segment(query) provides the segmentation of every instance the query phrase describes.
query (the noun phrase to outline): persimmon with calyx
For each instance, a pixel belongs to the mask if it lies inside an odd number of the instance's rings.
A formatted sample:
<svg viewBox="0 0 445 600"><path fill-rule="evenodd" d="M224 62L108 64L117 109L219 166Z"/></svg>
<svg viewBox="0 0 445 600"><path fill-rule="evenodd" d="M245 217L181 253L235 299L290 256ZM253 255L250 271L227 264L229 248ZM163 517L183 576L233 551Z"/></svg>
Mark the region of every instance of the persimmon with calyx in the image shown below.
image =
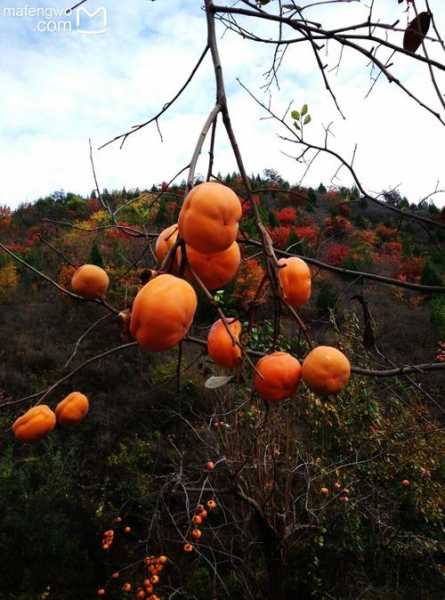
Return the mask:
<svg viewBox="0 0 445 600"><path fill-rule="evenodd" d="M280 258L277 265L279 265L278 274L279 281L283 294L284 300L295 309L300 307L310 300L311 292L311 273L308 264L298 257Z"/></svg>
<svg viewBox="0 0 445 600"><path fill-rule="evenodd" d="M161 231L156 241L155 248L155 253L161 265L170 250L176 242L178 235L178 227L177 223L172 225ZM180 257L180 249L178 249L176 253L175 259L173 263L174 267L172 268L175 270L179 267Z"/></svg>
<svg viewBox="0 0 445 600"><path fill-rule="evenodd" d="M351 366L347 357L340 351L334 347L326 346L318 346L309 353L303 362L302 369L302 376L304 381L311 390L320 394L335 394L341 391L349 381L351 370Z"/></svg>
<svg viewBox="0 0 445 600"><path fill-rule="evenodd" d="M211 290L219 289L227 285L236 275L240 266L241 254L239 246L237 242L233 242L229 247L221 252L211 253L203 253L196 250L191 245L186 245L186 251L188 263L193 271L207 288ZM190 280L193 281L193 275L190 273Z"/></svg>
<svg viewBox="0 0 445 600"><path fill-rule="evenodd" d="M89 408L89 400L85 395L79 392L72 392L61 401L57 406L55 410L57 421L59 425L72 425L79 424L87 415Z"/></svg>
<svg viewBox="0 0 445 600"><path fill-rule="evenodd" d="M106 272L101 268L96 265L86 264L76 270L71 280L71 286L74 292L83 297L83 298L92 299L104 298L108 289L109 283L109 278Z"/></svg>
<svg viewBox="0 0 445 600"><path fill-rule="evenodd" d="M162 274L148 282L138 293L133 303L130 325L131 334L135 337L142 348L149 351L163 351L173 347L185 337L192 323L197 306L197 296L192 286L187 282L173 275L167 274Z"/></svg>
<svg viewBox="0 0 445 600"><path fill-rule="evenodd" d="M242 328L241 323L238 319L227 319L227 325L233 337L233 341L229 334L223 320L219 319L211 327L208 335L207 344L208 353L214 362L220 366L228 368L234 368L240 363L242 355L241 349L234 341L238 343Z"/></svg>
<svg viewBox="0 0 445 600"><path fill-rule="evenodd" d="M56 425L56 416L49 406L45 405L39 405L31 408L21 416L13 423L12 430L17 440L25 442L30 442L37 441L45 437L53 430Z"/></svg>
<svg viewBox="0 0 445 600"><path fill-rule="evenodd" d="M301 376L301 366L298 360L289 354L284 352L275 352L261 358L256 365L256 370L254 378L254 386L259 395L267 402L273 402L283 400L293 395L297 389Z"/></svg>
<svg viewBox="0 0 445 600"><path fill-rule="evenodd" d="M212 253L221 252L230 247L232 243L236 241L242 210L240 200L233 190L222 184L214 182L206 182L196 186L187 194L180 212L178 223L180 236L184 239L187 244L199 252L206 253Z"/></svg>

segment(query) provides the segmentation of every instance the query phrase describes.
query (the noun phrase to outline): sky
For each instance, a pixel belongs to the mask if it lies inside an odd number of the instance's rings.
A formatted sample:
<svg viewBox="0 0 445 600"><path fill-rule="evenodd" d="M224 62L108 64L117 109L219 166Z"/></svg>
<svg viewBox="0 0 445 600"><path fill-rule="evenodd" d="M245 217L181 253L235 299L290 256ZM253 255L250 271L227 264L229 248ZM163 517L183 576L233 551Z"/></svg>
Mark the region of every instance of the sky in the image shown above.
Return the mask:
<svg viewBox="0 0 445 600"><path fill-rule="evenodd" d="M0 205L17 206L59 190L89 195L94 186L89 157L89 138L94 148L155 114L180 88L206 45L206 26L200 0L90 0L82 6L98 13L93 17L78 9L66 16L63 11L75 0L0 0ZM324 144L324 126L332 121L330 147L350 159L357 144L354 166L366 190L376 194L395 187L412 202L417 202L437 188L445 188L445 127L381 76L369 97L370 71L366 58L345 50L339 70L327 73L346 119L341 118L324 86L310 46L299 44L289 47L279 74L279 89L274 85L266 92L264 73L270 68L273 46L244 40L219 26L218 37L232 119L248 174L273 168L292 183L299 183L307 167L288 157L300 154L297 145L279 139L288 133L259 107L238 84L238 79L282 116L291 101L294 109L307 102L312 118L304 137L314 144ZM94 153L99 186L108 190L144 188L167 181L189 162L199 133L214 103L215 93L212 64L208 56L187 90L159 121L163 142L154 124L131 136L121 151L117 143ZM440 111L425 65L397 56L391 69L403 83ZM368 12L363 3L351 0L348 4L321 5L307 11L307 15L329 28L366 20ZM302 184L350 185L352 180L344 168L332 182L338 163L327 157L315 160ZM396 0L375 0L374 16L384 22L399 20L402 28L412 16ZM216 137L215 172L226 173L236 171L234 156L221 127ZM445 7L442 0L429 0L440 30L445 33ZM265 37L276 37L276 26L248 21L242 23ZM334 68L338 61L340 49L331 43L321 51L324 61ZM428 44L430 55L445 63L445 54L438 44ZM206 174L208 150L206 145L198 164L197 174ZM445 192L435 196L436 205L445 206ZM396 43L401 43L402 32L390 34ZM387 59L388 51L379 52L380 59ZM437 78L445 90L443 73Z"/></svg>

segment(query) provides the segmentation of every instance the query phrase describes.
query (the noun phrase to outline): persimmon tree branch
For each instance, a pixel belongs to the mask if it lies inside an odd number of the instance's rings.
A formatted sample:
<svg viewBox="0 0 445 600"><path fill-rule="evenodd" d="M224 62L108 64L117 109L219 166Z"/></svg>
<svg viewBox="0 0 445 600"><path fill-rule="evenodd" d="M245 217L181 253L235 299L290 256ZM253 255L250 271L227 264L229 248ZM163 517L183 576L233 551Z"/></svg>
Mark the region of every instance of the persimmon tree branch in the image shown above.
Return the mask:
<svg viewBox="0 0 445 600"><path fill-rule="evenodd" d="M59 284L50 277L33 266L31 265L21 257L10 250L7 246L0 242L0 248L10 256L17 262L21 264L38 276L51 284L64 294L75 300L85 302L91 302L103 306L115 314L119 314L119 311L103 299L86 299L68 290Z"/></svg>
<svg viewBox="0 0 445 600"><path fill-rule="evenodd" d="M401 281L397 279L362 271L358 271L335 266L305 255L286 251L279 249L275 249L275 253L279 256L286 257L296 256L302 259L306 262L323 270L329 271L340 275L366 279L387 285L389 285L427 294L445 294L445 286L433 286ZM240 240L240 244L262 247L261 242L250 238Z"/></svg>
<svg viewBox="0 0 445 600"><path fill-rule="evenodd" d="M144 128L153 122L158 123L158 119L174 104L188 86L202 63L209 49L207 44L202 53L185 82L179 90L171 100L167 102L157 114L141 124L133 126L131 129L124 133L117 136L100 146L99 149L102 149L111 144L119 140L122 140L119 148L122 148L129 136Z"/></svg>
<svg viewBox="0 0 445 600"><path fill-rule="evenodd" d="M421 223L436 227L436 228L445 229L445 223L427 218L398 208L390 205L369 194L364 188L352 164L345 159L338 153L327 146L327 135L325 138L325 144L322 146L308 142L304 139L293 129L288 124L285 120L276 113L267 105L262 101L238 79L240 85L258 105L268 113L271 117L282 125L293 137L290 138L282 135L278 136L284 141L299 144L305 147L305 152L310 149L332 156L338 160L342 166L346 168L350 173L363 197L369 200L385 209L398 214L404 218L412 219ZM293 157L297 160L301 157Z"/></svg>

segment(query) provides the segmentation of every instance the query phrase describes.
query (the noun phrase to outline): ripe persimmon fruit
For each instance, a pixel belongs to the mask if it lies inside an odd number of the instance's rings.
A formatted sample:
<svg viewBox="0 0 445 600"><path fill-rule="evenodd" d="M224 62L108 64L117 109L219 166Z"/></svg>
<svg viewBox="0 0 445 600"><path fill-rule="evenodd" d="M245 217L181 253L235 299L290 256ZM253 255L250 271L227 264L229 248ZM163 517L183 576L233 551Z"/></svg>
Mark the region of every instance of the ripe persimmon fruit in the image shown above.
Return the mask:
<svg viewBox="0 0 445 600"><path fill-rule="evenodd" d="M106 272L102 268L95 265L85 264L75 271L71 280L71 286L74 292L83 297L89 299L104 298L106 294L109 284L109 278Z"/></svg>
<svg viewBox="0 0 445 600"><path fill-rule="evenodd" d="M220 252L212 253L203 253L196 250L191 245L186 245L187 259L191 268L196 274L205 286L210 290L219 289L227 285L236 275L240 266L241 254L238 243L235 241L226 249ZM193 277L191 273L190 278L193 282Z"/></svg>
<svg viewBox="0 0 445 600"><path fill-rule="evenodd" d="M289 354L284 352L275 352L261 358L256 365L256 370L254 378L254 386L259 395L266 401L271 402L283 400L293 395L297 388L301 377L301 366L298 360Z"/></svg>
<svg viewBox="0 0 445 600"><path fill-rule="evenodd" d="M242 213L240 200L233 190L222 184L214 182L206 182L196 186L187 194L180 212L178 223L180 235L189 246L202 253L213 253L225 251L237 238L239 223Z"/></svg>
<svg viewBox="0 0 445 600"><path fill-rule="evenodd" d="M89 399L83 394L77 391L71 393L62 400L56 407L55 412L58 424L63 425L70 425L79 424L87 415L89 408Z"/></svg>
<svg viewBox="0 0 445 600"><path fill-rule="evenodd" d="M328 346L318 346L308 354L303 362L302 369L302 376L304 381L312 391L321 394L335 394L342 390L349 381L351 370L351 366L349 360L342 352L335 348Z"/></svg>
<svg viewBox="0 0 445 600"><path fill-rule="evenodd" d="M131 334L135 337L142 348L151 351L162 351L171 348L184 338L192 323L197 306L197 296L192 286L182 279L170 274L162 274L149 281L138 293L133 303L130 325Z"/></svg>
<svg viewBox="0 0 445 600"><path fill-rule="evenodd" d="M211 327L208 335L207 344L208 353L214 362L220 366L228 368L234 368L240 363L242 355L241 348L233 342L222 319L218 319ZM239 337L242 329L241 322L237 319L227 319L227 325L235 341L239 341Z"/></svg>
<svg viewBox="0 0 445 600"><path fill-rule="evenodd" d="M282 289L284 300L294 308L298 308L305 304L309 299L311 295L311 273L308 264L298 257L280 258L277 264L281 267L278 270L278 278Z"/></svg>
<svg viewBox="0 0 445 600"><path fill-rule="evenodd" d="M161 231L156 241L155 248L155 253L160 263L161 264L176 241L178 236L178 227L177 222ZM178 268L179 264L180 251L178 248L175 258L174 264L174 268Z"/></svg>
<svg viewBox="0 0 445 600"><path fill-rule="evenodd" d="M39 440L43 438L53 430L56 424L56 416L49 406L45 405L39 405L31 408L18 418L15 421L12 426L13 432L17 440L25 442L31 442Z"/></svg>
<svg viewBox="0 0 445 600"><path fill-rule="evenodd" d="M188 543L184 545L184 551L188 553L189 553L193 551L193 545L189 543Z"/></svg>
<svg viewBox="0 0 445 600"><path fill-rule="evenodd" d="M202 534L202 532L200 529L196 528L192 530L191 534L193 538L197 540L201 538Z"/></svg>

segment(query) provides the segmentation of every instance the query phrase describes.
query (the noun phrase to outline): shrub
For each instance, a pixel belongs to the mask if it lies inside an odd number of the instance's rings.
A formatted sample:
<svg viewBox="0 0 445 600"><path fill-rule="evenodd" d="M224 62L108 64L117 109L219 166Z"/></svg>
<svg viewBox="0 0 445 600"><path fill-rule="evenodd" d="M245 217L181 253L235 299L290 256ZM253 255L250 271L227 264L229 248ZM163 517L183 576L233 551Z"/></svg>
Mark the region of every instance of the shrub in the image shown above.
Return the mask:
<svg viewBox="0 0 445 600"><path fill-rule="evenodd" d="M425 264L422 272L420 282L424 285L439 286L443 283L438 271L432 261L428 259Z"/></svg>
<svg viewBox="0 0 445 600"><path fill-rule="evenodd" d="M278 248L285 248L288 244L288 242L291 230L289 226L282 226L280 227L272 228L268 228L268 230L274 245Z"/></svg>
<svg viewBox="0 0 445 600"><path fill-rule="evenodd" d="M334 309L337 302L338 295L336 291L332 285L328 282L324 281L321 285L317 298L316 303L316 307L320 314L324 315L329 314L330 311Z"/></svg>
<svg viewBox="0 0 445 600"><path fill-rule="evenodd" d="M347 234L352 231L353 227L350 221L344 217L340 216L334 216L329 218L325 219L324 224L326 234L331 235L338 237L343 236Z"/></svg>
<svg viewBox="0 0 445 600"><path fill-rule="evenodd" d="M375 231L381 241L385 242L388 241L395 241L398 236L398 230L387 226L383 224L379 224L376 228Z"/></svg>
<svg viewBox="0 0 445 600"><path fill-rule="evenodd" d="M342 266L346 260L349 256L350 251L348 246L341 244L332 244L328 250L326 257L328 263L334 266Z"/></svg>
<svg viewBox="0 0 445 600"><path fill-rule="evenodd" d="M431 321L439 336L445 336L445 296L438 295L433 298L431 305Z"/></svg>
<svg viewBox="0 0 445 600"><path fill-rule="evenodd" d="M299 240L303 240L307 245L312 246L316 244L319 234L319 232L317 228L309 226L302 226L300 227L296 227L294 231L296 235Z"/></svg>
<svg viewBox="0 0 445 600"><path fill-rule="evenodd" d="M280 224L285 225L294 225L297 217L296 209L292 207L285 207L279 211L277 216L280 223Z"/></svg>
<svg viewBox="0 0 445 600"><path fill-rule="evenodd" d="M400 256L402 252L402 244L399 242L386 242L385 244L384 242L382 249L383 253L396 256Z"/></svg>

